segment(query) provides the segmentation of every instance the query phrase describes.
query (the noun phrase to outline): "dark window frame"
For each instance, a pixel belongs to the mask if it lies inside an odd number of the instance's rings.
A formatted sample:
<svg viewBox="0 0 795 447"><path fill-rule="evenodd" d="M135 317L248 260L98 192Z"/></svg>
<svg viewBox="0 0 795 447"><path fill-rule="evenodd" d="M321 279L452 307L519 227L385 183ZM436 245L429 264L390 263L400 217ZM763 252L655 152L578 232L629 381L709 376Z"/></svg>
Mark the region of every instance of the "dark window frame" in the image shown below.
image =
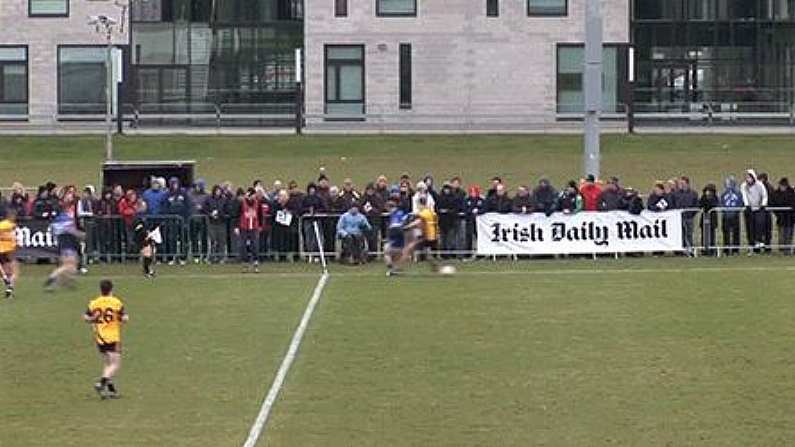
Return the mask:
<svg viewBox="0 0 795 447"><path fill-rule="evenodd" d="M362 113L363 117L359 119L334 118L332 114L329 120L356 121L363 120L366 113L366 56L364 44L327 44L324 44L324 57L323 86L324 92L324 115L328 115L328 104L362 104ZM332 65L337 72L335 78L337 83L337 92L339 92L339 84L340 82L339 69L344 63L361 66L361 85L362 97L361 101L345 100L329 100L328 81L328 71ZM330 48L360 48L362 56L361 59L334 59L333 63L330 67L328 54Z"/></svg>
<svg viewBox="0 0 795 447"><path fill-rule="evenodd" d="M550 18L559 17L568 17L569 13L569 7L568 9L569 4L568 0L564 0L564 9L562 13L546 13L532 12L531 5L531 0L526 0L527 16L530 17L552 17Z"/></svg>
<svg viewBox="0 0 795 447"><path fill-rule="evenodd" d="M418 17L418 10L419 9L418 4L419 0L412 0L414 4L414 8L413 12L405 13L384 13L381 9L381 0L375 0L376 4L376 17Z"/></svg>
<svg viewBox="0 0 795 447"><path fill-rule="evenodd" d="M494 18L495 17L499 17L500 13L500 9L499 0L486 0L486 16Z"/></svg>
<svg viewBox="0 0 795 447"><path fill-rule="evenodd" d="M28 0L28 17L41 18L62 18L69 17L71 8L71 0L63 0L66 5L66 9L65 13L50 14L46 13L34 13L32 10L32 3L36 0Z"/></svg>
<svg viewBox="0 0 795 447"><path fill-rule="evenodd" d="M334 0L334 16L340 18L348 17L348 0Z"/></svg>
<svg viewBox="0 0 795 447"><path fill-rule="evenodd" d="M27 110L25 115L20 115L20 118L29 116L30 94L30 57L28 45L0 44L0 48L25 49L25 58L24 62L25 70L25 101L4 101L0 95L0 104L25 104ZM21 65L24 63L20 61L0 61L0 81L3 76L3 67L6 65ZM0 92L2 92L2 82L0 82Z"/></svg>
<svg viewBox="0 0 795 447"><path fill-rule="evenodd" d="M61 48L101 48L106 49L108 45L90 44L85 45L77 44L61 44L56 46L56 63L57 61L56 70L56 97L57 113L60 115L81 115L81 113L68 112L66 113L61 112L61 93L62 89L61 82L61 69L62 65L61 56ZM104 75L107 76L107 67L105 67L103 62L103 67L105 68ZM105 95L106 86L103 85L103 95ZM103 111L100 113L105 114L104 103L103 102ZM114 45L114 49L119 47ZM88 115L93 113L84 113Z"/></svg>
<svg viewBox="0 0 795 447"><path fill-rule="evenodd" d="M413 48L411 43L399 43L399 66L398 70L399 96L399 110L411 110L413 105ZM407 50L407 53L403 52Z"/></svg>

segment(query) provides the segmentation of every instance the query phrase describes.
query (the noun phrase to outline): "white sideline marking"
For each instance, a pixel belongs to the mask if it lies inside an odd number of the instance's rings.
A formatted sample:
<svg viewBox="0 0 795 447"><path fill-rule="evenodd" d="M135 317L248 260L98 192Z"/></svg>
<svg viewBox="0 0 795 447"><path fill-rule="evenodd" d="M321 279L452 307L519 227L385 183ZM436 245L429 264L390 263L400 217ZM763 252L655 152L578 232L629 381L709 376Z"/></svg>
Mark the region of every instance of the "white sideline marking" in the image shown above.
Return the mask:
<svg viewBox="0 0 795 447"><path fill-rule="evenodd" d="M284 383L287 374L296 356L314 310L321 296L329 277L328 273L324 272L320 278L315 288L300 322L293 336L287 352L281 364L268 393L262 405L255 421L251 428L247 439L243 445L245 447L254 447L258 440L268 420L270 413L275 402Z"/></svg>
<svg viewBox="0 0 795 447"><path fill-rule="evenodd" d="M523 275L558 275L581 274L622 274L689 273L754 272L783 271L795 271L795 265L787 266L725 266L703 267L661 268L572 268L550 269L542 268L532 271L533 263L527 263L528 270L459 270L456 276ZM316 277L317 273L303 272L264 272L255 275L239 273L215 273L209 272L200 274L194 273L181 274L177 273L160 274L157 278L166 279L216 279L220 280L233 279L249 279L254 280L268 278L305 278ZM334 272L336 277L383 277L382 271L345 272ZM102 275L98 273L90 276L112 279L120 279L141 278L139 274ZM419 271L415 272L406 272L406 276L430 276L432 273Z"/></svg>

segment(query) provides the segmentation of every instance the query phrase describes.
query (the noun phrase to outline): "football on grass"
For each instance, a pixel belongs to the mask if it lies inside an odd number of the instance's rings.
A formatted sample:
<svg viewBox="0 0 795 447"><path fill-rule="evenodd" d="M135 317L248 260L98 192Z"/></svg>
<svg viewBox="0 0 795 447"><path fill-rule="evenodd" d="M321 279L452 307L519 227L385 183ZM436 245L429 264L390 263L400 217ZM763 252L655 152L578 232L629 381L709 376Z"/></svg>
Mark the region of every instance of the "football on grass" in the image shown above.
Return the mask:
<svg viewBox="0 0 795 447"><path fill-rule="evenodd" d="M456 269L454 266L450 265L443 265L439 267L438 273L442 275L452 275L456 273Z"/></svg>

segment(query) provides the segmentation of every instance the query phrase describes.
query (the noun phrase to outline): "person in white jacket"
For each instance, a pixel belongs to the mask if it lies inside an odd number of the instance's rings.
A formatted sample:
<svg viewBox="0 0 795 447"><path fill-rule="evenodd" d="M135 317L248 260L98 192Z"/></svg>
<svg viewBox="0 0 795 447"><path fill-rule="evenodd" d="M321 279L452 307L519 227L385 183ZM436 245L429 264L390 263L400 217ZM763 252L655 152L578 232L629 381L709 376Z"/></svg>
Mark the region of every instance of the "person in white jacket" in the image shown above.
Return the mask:
<svg viewBox="0 0 795 447"><path fill-rule="evenodd" d="M757 180L756 172L752 169L748 169L746 172L745 182L741 185L741 192L746 209L745 213L747 234L749 243L753 248L749 251L749 255L764 248L764 232L766 208L768 204L768 195L767 190L763 184Z"/></svg>
<svg viewBox="0 0 795 447"><path fill-rule="evenodd" d="M428 187L424 181L420 181L416 186L416 191L412 198L412 214L418 214L421 209L425 207L435 210L435 201L432 194L429 193ZM426 206L420 206L420 201L423 197L426 201Z"/></svg>

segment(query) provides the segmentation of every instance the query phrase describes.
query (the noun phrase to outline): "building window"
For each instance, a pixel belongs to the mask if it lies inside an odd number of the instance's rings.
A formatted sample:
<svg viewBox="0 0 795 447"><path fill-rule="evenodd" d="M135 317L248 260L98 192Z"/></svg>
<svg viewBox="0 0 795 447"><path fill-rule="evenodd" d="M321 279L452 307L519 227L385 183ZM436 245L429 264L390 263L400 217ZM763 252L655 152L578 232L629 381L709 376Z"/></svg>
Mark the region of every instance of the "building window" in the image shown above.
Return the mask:
<svg viewBox="0 0 795 447"><path fill-rule="evenodd" d="M412 48L411 44L401 43L399 49L399 107L406 110L412 108Z"/></svg>
<svg viewBox="0 0 795 447"><path fill-rule="evenodd" d="M567 0L528 0L528 16L567 16Z"/></svg>
<svg viewBox="0 0 795 447"><path fill-rule="evenodd" d="M7 117L24 116L28 114L28 72L27 47L6 47L0 46L0 118Z"/></svg>
<svg viewBox="0 0 795 447"><path fill-rule="evenodd" d="M67 17L69 14L69 0L28 0L28 15L32 17Z"/></svg>
<svg viewBox="0 0 795 447"><path fill-rule="evenodd" d="M335 16L338 17L347 17L348 15L348 0L334 0L335 2Z"/></svg>
<svg viewBox="0 0 795 447"><path fill-rule="evenodd" d="M499 15L499 0L487 0L486 3L486 13L487 17L498 17Z"/></svg>
<svg viewBox="0 0 795 447"><path fill-rule="evenodd" d="M575 44L563 44L558 46L557 57L557 113L582 113L584 109L584 46ZM603 48L602 111L610 113L620 113L624 111L624 96L627 79L626 79L627 45L605 45Z"/></svg>
<svg viewBox="0 0 795 447"><path fill-rule="evenodd" d="M105 110L106 66L105 68L106 52L106 47L96 47L60 46L58 50L58 114L104 114Z"/></svg>
<svg viewBox="0 0 795 447"><path fill-rule="evenodd" d="M365 84L364 45L326 45L325 50L325 92L326 114L361 115L365 114Z"/></svg>
<svg viewBox="0 0 795 447"><path fill-rule="evenodd" d="M376 0L376 5L377 15L381 17L396 16L417 16L417 0Z"/></svg>

